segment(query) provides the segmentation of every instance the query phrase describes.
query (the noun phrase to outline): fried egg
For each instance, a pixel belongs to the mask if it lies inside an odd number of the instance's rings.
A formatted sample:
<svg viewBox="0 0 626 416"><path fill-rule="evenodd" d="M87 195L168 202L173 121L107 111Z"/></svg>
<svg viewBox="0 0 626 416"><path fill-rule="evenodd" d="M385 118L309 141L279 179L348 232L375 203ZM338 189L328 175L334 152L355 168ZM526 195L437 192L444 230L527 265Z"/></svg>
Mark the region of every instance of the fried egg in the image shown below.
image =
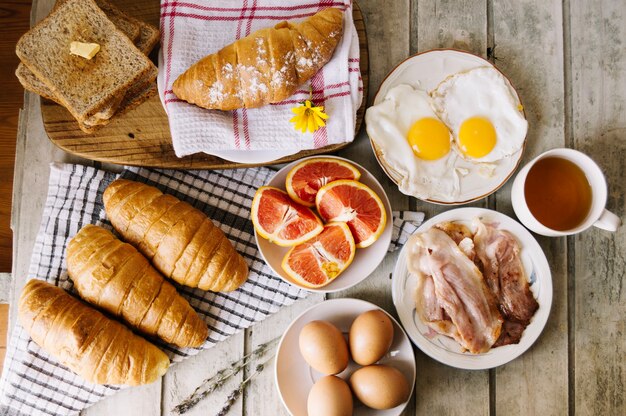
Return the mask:
<svg viewBox="0 0 626 416"><path fill-rule="evenodd" d="M434 198L445 200L453 200L459 193L459 179L455 167L458 155L454 148L450 131L433 110L430 97L427 92L402 83L390 89L380 103L369 108L365 116L367 131L387 169L398 183L401 192L425 199Z"/></svg>
<svg viewBox="0 0 626 416"><path fill-rule="evenodd" d="M452 132L455 144L458 148L461 156L467 160L474 162L496 162L517 152L522 148L526 136L528 125L523 113L521 103L502 74L492 67L480 67L452 75L443 81L431 92L433 108L438 116Z"/></svg>

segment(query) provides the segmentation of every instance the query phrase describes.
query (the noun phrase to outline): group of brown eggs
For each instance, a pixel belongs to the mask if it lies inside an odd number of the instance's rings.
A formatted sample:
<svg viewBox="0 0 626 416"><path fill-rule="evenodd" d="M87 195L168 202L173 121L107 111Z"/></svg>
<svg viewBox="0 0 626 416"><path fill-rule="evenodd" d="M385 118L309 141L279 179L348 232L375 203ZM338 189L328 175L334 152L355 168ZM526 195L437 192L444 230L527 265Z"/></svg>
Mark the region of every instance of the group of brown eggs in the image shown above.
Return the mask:
<svg viewBox="0 0 626 416"><path fill-rule="evenodd" d="M352 395L366 406L377 410L391 409L407 401L410 394L410 387L404 375L397 369L387 365L375 364L386 355L392 344L394 336L394 328L390 318L382 310L371 310L361 314L352 322L347 342L339 329L330 322L320 320L312 321L303 327L299 335L299 348L304 359L312 368L325 375L316 382L309 392L307 403L308 416L344 416L352 415L354 405ZM362 367L353 372L348 382L337 376L348 367L350 356L354 362Z"/></svg>

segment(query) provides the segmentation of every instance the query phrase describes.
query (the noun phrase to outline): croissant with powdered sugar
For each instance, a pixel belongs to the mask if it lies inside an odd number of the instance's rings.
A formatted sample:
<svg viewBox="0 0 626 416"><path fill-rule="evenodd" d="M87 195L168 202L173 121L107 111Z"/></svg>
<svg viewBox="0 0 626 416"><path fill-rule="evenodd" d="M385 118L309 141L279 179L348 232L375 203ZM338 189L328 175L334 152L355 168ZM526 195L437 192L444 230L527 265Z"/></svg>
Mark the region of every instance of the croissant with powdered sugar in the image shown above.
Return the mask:
<svg viewBox="0 0 626 416"><path fill-rule="evenodd" d="M300 23L282 22L271 28L264 28L225 47L216 53L206 56L193 65L177 78L173 85L173 91L178 98L207 109L230 110L241 108L256 108L268 104L282 101L294 94L298 87L311 78L330 60L341 37L343 25L343 12L336 8L327 8Z"/></svg>

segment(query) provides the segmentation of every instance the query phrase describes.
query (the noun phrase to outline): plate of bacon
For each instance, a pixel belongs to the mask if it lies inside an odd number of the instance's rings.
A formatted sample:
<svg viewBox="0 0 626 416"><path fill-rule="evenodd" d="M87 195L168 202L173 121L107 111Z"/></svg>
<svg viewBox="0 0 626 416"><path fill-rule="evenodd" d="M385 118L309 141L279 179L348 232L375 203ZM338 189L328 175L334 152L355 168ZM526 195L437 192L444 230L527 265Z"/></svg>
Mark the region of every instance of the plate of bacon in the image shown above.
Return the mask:
<svg viewBox="0 0 626 416"><path fill-rule="evenodd" d="M508 363L523 353L537 340L547 321L551 307L553 290L550 270L547 259L538 243L524 227L510 217L495 211L479 208L461 208L448 211L434 217L420 226L400 252L393 274L392 289L393 300L401 322L412 341L427 355L447 365L465 369L489 369Z"/></svg>

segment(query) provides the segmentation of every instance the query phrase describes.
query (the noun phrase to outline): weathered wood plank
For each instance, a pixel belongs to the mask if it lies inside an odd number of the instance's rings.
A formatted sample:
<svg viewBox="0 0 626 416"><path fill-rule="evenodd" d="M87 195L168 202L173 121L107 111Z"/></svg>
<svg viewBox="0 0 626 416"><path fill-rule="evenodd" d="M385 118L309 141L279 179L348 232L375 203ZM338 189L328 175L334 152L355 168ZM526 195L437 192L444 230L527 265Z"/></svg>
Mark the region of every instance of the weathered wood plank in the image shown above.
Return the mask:
<svg viewBox="0 0 626 416"><path fill-rule="evenodd" d="M571 86L563 84L563 26L567 26L569 16L562 22L561 2L515 2L507 0L489 0L494 26L487 28L488 0L472 1L401 1L385 9L378 0L360 0L368 28L371 63L371 100L386 73L409 54L437 47L455 47L485 56L494 36L496 63L510 78L522 97L530 124L525 161L548 148L569 145L591 154L606 172L609 184L609 208L624 217L626 143L623 139L626 122L626 65L625 34L626 4L607 0L566 2L565 13L571 12L571 56ZM626 347L623 339L626 311L622 290L626 267L626 233L623 227L616 235L593 229L569 240L538 238L551 263L555 294L551 318L541 338L527 354L492 373L492 397L495 408L489 409L489 373L452 370L416 351L418 370L416 401L404 414L467 414L468 408L474 414L566 414L568 410L583 415L626 413L624 359ZM265 340L280 335L292 318L316 299L311 296L240 335L173 368L162 383L139 389L129 389L92 407L84 414L165 414L206 377ZM15 236L12 299L16 298L24 282L46 192L49 161L68 159L46 139L42 129L37 97L28 94L22 117L23 134L19 135L12 220ZM394 209L418 208L431 216L446 209L403 197L378 167L372 155L366 134L362 132L355 144L340 153L371 170L387 190ZM232 414L285 414L274 387L273 369L266 369L232 410ZM371 300L392 313L389 278L397 255L390 255L363 284L333 296L351 296ZM509 183L493 198L472 205L496 206L499 211L511 214ZM215 395L201 403L194 413L215 414L226 396ZM40 0L33 3L33 20L39 20L49 9L53 0ZM568 266L573 328L569 328L573 342L568 352L567 292ZM568 353L573 377L568 405ZM568 108L562 98L571 99L573 113L564 115ZM567 248L571 248L569 267L566 261ZM221 393L226 394L233 389L228 385ZM562 132L572 132L571 139ZM161 405L160 391L165 392Z"/></svg>
<svg viewBox="0 0 626 416"><path fill-rule="evenodd" d="M506 0L493 0L493 33L495 45L495 65L505 73L520 94L529 123L526 149L522 164L549 148L561 147L565 144L564 137L563 30L561 0L522 2ZM541 337L531 349L514 361L495 370L495 414L566 415L568 408L568 383L567 304L567 272L565 239L538 238L551 266L554 294L550 318ZM509 197L512 180L496 194L496 204L498 211L514 216Z"/></svg>
<svg viewBox="0 0 626 416"><path fill-rule="evenodd" d="M483 0L466 0L460 1L436 0L434 1L414 1L412 5L411 32L411 53L420 52L435 48L453 48L468 51L486 58L487 48L487 2Z"/></svg>
<svg viewBox="0 0 626 416"><path fill-rule="evenodd" d="M470 52L487 59L488 37L487 0L472 0L460 1L438 0L429 2L413 1L411 5L410 34L410 53L415 54L438 48L452 48ZM436 205L411 198L411 209L425 212L427 219L453 207ZM488 198L463 205L469 207L488 207Z"/></svg>
<svg viewBox="0 0 626 416"><path fill-rule="evenodd" d="M265 366L264 370L254 379L245 391L243 402L244 406L243 414L248 416L267 415L282 415L287 413L281 402L275 381L275 360L271 359ZM325 299L323 294L312 293L306 298L298 301L294 304L284 308L278 313L272 316L248 330L246 338L246 353L252 351L262 344L281 336L293 320L304 311ZM255 362L246 373L247 377L254 372L254 367L267 359L269 356Z"/></svg>
<svg viewBox="0 0 626 416"><path fill-rule="evenodd" d="M243 354L243 347L244 333L241 332L220 343L208 350L203 351L196 356L179 363L174 364L163 378L162 415L171 415L171 410L194 391L204 380L212 376L230 363L239 359ZM243 374L241 373L227 380L224 386L201 401L185 415L214 415L222 408L228 396L241 382ZM232 406L230 414L242 414L242 404L240 399ZM154 396L155 401L158 401L158 396Z"/></svg>
<svg viewBox="0 0 626 416"><path fill-rule="evenodd" d="M455 48L468 51L486 58L487 44L487 2L483 0L461 1L450 1L438 0L426 2L421 1L413 2L411 20L412 25L410 47L412 53L422 52L436 48ZM416 359L418 375L415 388L416 415L429 414L466 415L470 408L473 415L489 415L489 371L468 371L451 368L434 360L417 350ZM413 199L412 208L425 212L428 218L451 208L426 203ZM487 207L487 198L466 206ZM461 397L461 400L451 400L450 397Z"/></svg>
<svg viewBox="0 0 626 416"><path fill-rule="evenodd" d="M409 0L395 1L392 7L382 7L379 1L372 0L366 1L359 1L365 16L369 42L369 56L374 57L370 62L370 92L369 103L371 103L375 94L386 75L390 71L400 62L409 56L410 24L409 16L410 4ZM395 309L392 302L390 277L398 254L386 256L380 266L364 281L351 289L329 295L328 298L347 297L353 297L369 301L377 305L396 316ZM370 171L381 183L387 194L393 210L405 210L409 208L409 198L399 192L396 185L388 178L379 166L374 157L367 135L363 130L352 146L339 152L341 156L356 161ZM402 414L407 415L414 414L414 397Z"/></svg>
<svg viewBox="0 0 626 416"><path fill-rule="evenodd" d="M82 416L117 415L159 415L161 411L160 395L161 391L161 379L149 385L128 388L118 392L114 395L103 400L95 404L81 413ZM149 400L147 398L156 398L157 399Z"/></svg>
<svg viewBox="0 0 626 416"><path fill-rule="evenodd" d="M573 389L576 397L571 401L577 415L626 414L626 342L624 337L626 326L626 305L623 287L626 277L626 227L622 226L616 234L594 228L570 239L570 244L573 248L571 263L575 271L573 286L573 358L574 372ZM626 176L626 56L626 2L606 0L588 1L572 0L570 6L571 14L572 146L590 155L601 166L607 177L609 192L607 208L623 218L625 214Z"/></svg>
<svg viewBox="0 0 626 416"><path fill-rule="evenodd" d="M39 97L27 92L25 101L28 105L22 113L26 118L27 127L22 135L18 135L16 154L16 164L17 168L15 173L12 214L12 227L14 231L14 257L12 271L12 300L17 298L26 280L32 251L41 220L41 216L47 193L49 173L49 164L55 160L63 160L64 153L52 145L45 137L38 109ZM10 317L10 329L15 324L17 302L11 302Z"/></svg>
<svg viewBox="0 0 626 416"><path fill-rule="evenodd" d="M370 55L381 59L373 59L371 63L371 72L374 76L370 79L371 85L370 103L385 75L400 62L408 56L409 34L409 1L395 2L394 7L381 8L379 2L373 0L360 2L365 16L368 32ZM363 282L351 289L335 294L330 294L328 298L345 297L356 297L373 302L391 313L395 312L392 302L391 293L390 274L395 263L395 256L387 256L376 270ZM369 140L366 134L363 130L353 145L338 153L342 156L361 164L377 178L386 192L393 210L406 210L409 206L407 197L399 192L396 185L385 175L374 157Z"/></svg>
<svg viewBox="0 0 626 416"><path fill-rule="evenodd" d="M3 4L3 24L0 30L0 60L3 64L0 70L0 76L3 80L3 87L0 93L0 272L8 273L11 269L12 255L12 234L10 227L11 200L15 158L15 139L18 128L19 118L19 111L23 105L23 89L14 75L14 71L19 61L14 51L15 43L22 34L29 26L31 1L23 0L14 0Z"/></svg>
<svg viewBox="0 0 626 416"><path fill-rule="evenodd" d="M378 1L360 1L365 17L368 30L369 48L370 56L378 57L370 61L370 93L369 100L370 104L379 86L389 71L409 55L409 1L395 2L393 7L381 8ZM344 297L355 297L369 301L396 315L392 302L391 293L390 275L393 269L397 255L388 255L381 264L365 281L353 288L339 293L330 295L329 298ZM369 139L363 129L360 135L352 146L340 152L341 156L354 160L361 164L373 174L381 183L387 194L393 210L405 210L409 208L409 199L398 191L397 187L384 173L373 156ZM404 414L408 415L414 413L414 399L412 398Z"/></svg>
<svg viewBox="0 0 626 416"><path fill-rule="evenodd" d="M14 256L12 274L11 299L17 299L26 280L33 246L39 228L47 191L50 162L57 161L75 163L91 164L90 161L70 156L56 147L48 140L43 128L38 95L26 92L24 109L21 113L20 129L16 145L16 163L11 224L14 231ZM137 414L156 414L151 410L160 408L161 387L160 382L141 388L131 388L100 403L87 410L84 414L128 414L129 409ZM55 0L35 0L32 5L31 24L40 20L47 15ZM11 302L9 330L15 325L17 302Z"/></svg>

